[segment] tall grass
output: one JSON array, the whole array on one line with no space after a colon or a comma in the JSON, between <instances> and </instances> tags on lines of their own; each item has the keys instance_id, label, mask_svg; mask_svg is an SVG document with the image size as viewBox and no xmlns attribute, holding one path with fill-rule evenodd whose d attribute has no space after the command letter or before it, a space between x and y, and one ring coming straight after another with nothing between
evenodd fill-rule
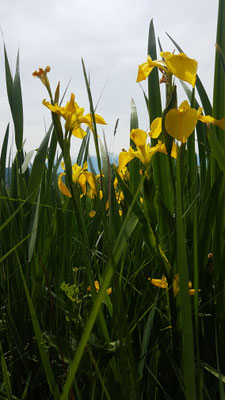
<instances>
[{"instance_id":1,"label":"tall grass","mask_svg":"<svg viewBox=\"0 0 225 400\"><path fill-rule=\"evenodd\" d=\"M71 137L70 130L65 132L63 119L52 111L52 124L46 132L32 163L23 145L23 108L18 55L14 77L9 66L6 47L4 51L6 85L15 136L16 154L12 160L8 143L10 124L6 128L0 159L0 296L1 300L0 337L1 370L0 375L0 399L153 399L224 399L225 365L225 325L224 268L225 254L224 175L225 171L224 132L217 127L199 122L185 144L177 144L177 158L172 158L169 154L155 153L150 164L143 166L137 157L129 163L127 175L123 176L116 166L110 164L106 148L99 140L97 130L98 120L84 63L82 65L90 106L91 124L83 140ZM225 46L224 31L225 1L220 0L219 4L213 101L212 105L198 76L195 89L191 90L187 84L181 82L191 107L198 109L199 105L194 95L197 89L204 114L219 119L225 116L224 65ZM70 146L71 139L81 142L77 163L81 167L87 161L90 135L94 135L95 146L100 176L95 178L95 195L89 197L73 179ZM150 124L157 117L165 116L170 109L176 107L175 92L167 93L166 108L162 110L158 71L155 67L148 78L148 92L144 93ZM58 167L63 158L65 167L65 181L71 197L64 195L58 188ZM158 59L153 21L149 27L148 53L153 60ZM135 102L131 100L130 130L140 127ZM47 84L52 106L60 101L59 85L53 96ZM166 278L168 287L163 289L151 284L163 277L164 287ZM171 150L172 140L164 130L167 152ZM194 296L189 296L188 281L192 281L195 292ZM173 296L177 277L179 275L179 294ZM183 52L174 39L170 38L179 52ZM131 144L135 150L135 143L131 136ZM152 138L152 147L158 141Z\"/></svg>"}]
</instances>

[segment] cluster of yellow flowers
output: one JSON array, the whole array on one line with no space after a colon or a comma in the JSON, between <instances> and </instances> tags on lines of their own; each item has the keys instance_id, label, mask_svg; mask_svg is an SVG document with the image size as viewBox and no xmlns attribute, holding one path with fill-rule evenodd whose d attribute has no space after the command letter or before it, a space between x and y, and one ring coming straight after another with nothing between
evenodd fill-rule
<instances>
[{"instance_id":1,"label":"cluster of yellow flowers","mask_svg":"<svg viewBox=\"0 0 225 400\"><path fill-rule=\"evenodd\" d=\"M137 78L137 83L147 78L155 66L164 74L164 81L167 82L169 77L174 76L190 84L194 87L195 86L197 70L197 61L188 57L183 52L177 55L167 52L161 52L162 60L152 60L150 56L147 57L147 61L139 66ZM140 129L132 129L130 136L136 146L135 150L131 145L128 151L122 151L119 155L119 162L118 171L121 177L128 176L126 170L127 164L135 158L138 158L145 168L149 164L154 154L158 152L167 154L166 145L161 140L153 147L147 142L148 138L158 139L162 131L162 117L157 117L152 123L148 134L144 131ZM199 120L204 123L211 123L216 125L222 129L225 129L225 118L218 120L210 116L206 116L202 115L202 108L196 109L190 107L187 101L183 101L178 108L173 108L168 111L165 116L165 130L172 138L183 143L185 143L194 130L196 125ZM84 115L84 108L79 107L75 100L75 96L72 92L70 99L64 108L52 101L50 85L47 74L51 70L48 65L45 70L41 68L33 73L33 76L39 77L47 89L50 95L51 103L44 99L43 104L54 113L65 119L65 136L68 132L76 137L83 139L87 132L80 126L84 124L92 130L93 124L92 114L88 114ZM82 167L74 164L72 168L72 179L74 183L78 183L82 189L83 195L87 194L91 198L97 196L97 180L93 173L87 171L87 165L86 161ZM71 197L71 194L62 179L65 174L64 172L59 175L58 184L59 188L65 196ZM174 139L170 154L173 158L177 158L177 146ZM95 123L106 125L105 119L95 113ZM123 198L123 193L117 190L117 179L114 185L119 203ZM91 189L86 190L87 183Z\"/></svg>"},{"instance_id":2,"label":"cluster of yellow flowers","mask_svg":"<svg viewBox=\"0 0 225 400\"><path fill-rule=\"evenodd\" d=\"M203 109L200 107L198 110L191 108L187 101L183 101L178 108L173 108L168 111L165 116L165 130L171 137L183 143L185 143L194 130L198 121L208 124L212 123L222 129L225 129L225 118L218 120L210 116L202 116ZM161 52L162 60L152 60L150 56L147 57L147 61L139 66L137 78L137 83L146 79L154 67L158 67L160 71L164 73L165 82L169 81L169 76L173 75L182 80L189 83L194 87L196 82L197 68L197 61L189 58L183 53L177 55L167 52ZM135 129L131 131L130 136L137 148L135 152L131 145L128 152L124 151L119 154L119 169L121 169L131 161L136 156L144 166L148 165L153 155L157 152L167 153L165 144L159 141L157 145L153 147L146 143L147 137L146 132L140 129ZM148 134L150 138L158 139L162 131L162 118L158 116L151 124L150 131ZM173 142L171 153L172 157L176 158L177 151L175 142Z\"/></svg>"},{"instance_id":3,"label":"cluster of yellow flowers","mask_svg":"<svg viewBox=\"0 0 225 400\"><path fill-rule=\"evenodd\" d=\"M161 279L149 278L148 279L151 283L153 285L160 288L164 289L168 289L168 283L166 277L163 275ZM172 285L173 287L173 294L175 298L179 293L180 291L179 279L179 275L177 273L174 277ZM195 293L195 289L192 288L192 282L190 281L189 280L188 285L189 295L194 295ZM200 292L200 289L199 290Z\"/></svg>"},{"instance_id":4,"label":"cluster of yellow flowers","mask_svg":"<svg viewBox=\"0 0 225 400\"><path fill-rule=\"evenodd\" d=\"M165 143L159 138L163 130L173 138L172 144L170 152L170 156L176 159L177 155L177 144L175 140L185 144L189 136L193 133L198 121L208 124L213 124L224 130L225 128L225 118L218 120L210 116L204 116L201 106L198 110L190 107L189 103L185 99L178 108L172 108L167 111L163 118L159 117L152 122L148 133L140 129L132 129L130 136L136 147L135 150L131 145L128 151L123 150L119 155L119 159L118 172L121 178L125 181L129 180L129 171L126 165L135 158L139 159L145 169L149 165L154 154L158 152L167 154L167 149ZM147 57L147 61L139 65L137 80L139 82L146 79L154 68L158 68L163 73L163 77L162 81L166 83L172 82L172 76L176 77L190 84L195 87L197 72L197 61L188 57L183 52L177 55L169 52L161 52L161 60L152 60L150 56ZM81 108L75 101L75 96L72 92L70 99L64 108L53 101L50 85L47 74L51 70L48 65L44 70L40 68L32 74L39 78L46 88L49 94L51 102L43 100L43 105L65 120L65 138L72 135L83 140L87 132L81 126L83 123L93 131L93 119L91 114L84 115L84 108ZM98 189L99 176L94 176L93 172L89 172L87 162L85 162L82 167L75 164L72 167L72 182L80 185L82 192L81 196L86 195L92 198L97 197L102 198L102 191ZM64 172L59 175L58 181L58 185L61 192L68 197L72 197L71 193L61 178L67 174ZM162 288L167 289L168 285L166 277L164 275L161 279L149 279L153 285ZM115 196L119 205L125 199L122 191L118 187L117 177L114 181ZM179 276L175 275L173 282L174 297L176 297L180 290L179 283ZM97 114L94 114L95 123L105 125L105 120ZM149 138L158 139L158 143L153 147L148 142ZM190 296L195 293L191 282L188 282ZM94 282L97 293L100 288L99 281ZM89 215L93 218L95 211L91 211ZM107 291L108 295L113 291L110 287ZM64 170L64 163L61 164ZM107 209L109 206L107 201Z\"/></svg>"}]
</instances>

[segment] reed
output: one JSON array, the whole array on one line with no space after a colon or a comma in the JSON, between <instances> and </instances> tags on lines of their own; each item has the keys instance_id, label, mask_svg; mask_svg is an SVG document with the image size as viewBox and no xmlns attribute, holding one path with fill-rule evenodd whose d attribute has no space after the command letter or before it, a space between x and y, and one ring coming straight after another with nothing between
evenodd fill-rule
<instances>
[{"instance_id":1,"label":"reed","mask_svg":"<svg viewBox=\"0 0 225 400\"><path fill-rule=\"evenodd\" d=\"M224 399L225 367L225 320L224 273L225 251L225 215L223 211L225 199L225 158L224 151L225 109L224 72L225 40L225 0L219 0L213 101L212 105L197 74L197 62L184 55L184 50L170 37L172 45L176 47L176 54L166 53L159 43L161 57L157 52L153 21L149 22L148 57L139 68L137 81L147 80L142 84L149 121L149 133L142 130L134 100L131 101L130 134L130 150L120 152L118 165L111 165L106 146L98 138L98 126L106 124L103 117L97 114L84 62L82 66L90 107L88 114L76 103L74 95L60 94L60 85L52 92L50 67L34 72L46 88L50 100L43 103L52 114L52 124L45 133L37 151L26 153L23 134L23 107L18 54L15 75L10 69L6 48L4 50L6 86L15 134L16 155L12 155L8 142L10 125L6 129L0 157L0 297L1 301L0 336L0 399L52 399L56 400L81 399ZM87 164L91 134L94 138L98 170ZM74 166L70 149L71 141L77 141L78 156ZM177 99L176 84L184 87L184 97ZM166 89L166 101L162 102L159 80ZM62 160L64 173L57 173ZM195 99L197 90L201 104Z\"/></svg>"}]
</instances>

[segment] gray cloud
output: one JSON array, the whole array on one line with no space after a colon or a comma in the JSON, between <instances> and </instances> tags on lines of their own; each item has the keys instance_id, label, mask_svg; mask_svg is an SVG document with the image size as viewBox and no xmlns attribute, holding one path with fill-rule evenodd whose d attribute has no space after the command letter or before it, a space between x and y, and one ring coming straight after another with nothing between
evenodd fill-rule
<instances>
[{"instance_id":1,"label":"gray cloud","mask_svg":"<svg viewBox=\"0 0 225 400\"><path fill-rule=\"evenodd\" d=\"M131 96L135 99L139 113L140 127L144 129L148 128L148 118L142 92L136 82L138 65L146 60L148 30L150 19L154 18L156 35L160 37L164 50L172 51L174 47L165 34L165 30L182 46L187 55L199 60L199 74L211 98L212 94L214 57L214 46L216 38L216 24L218 1L192 0L181 4L180 0L169 1L161 0L103 0L89 1L85 0L49 1L10 0L0 4L1 25L4 35L10 61L14 68L16 52L19 45L21 58L21 74L23 94L26 147L28 151L38 146L44 134L44 123L50 123L50 112L40 103L47 95L39 80L32 78L32 72L36 69L50 65L52 69L49 75L53 88L60 79L62 90L72 76L68 97L71 91L75 92L77 103L88 111L88 102L81 65L81 58L83 56L87 70L90 72L93 97L96 103L107 80L98 108L98 113L104 117L108 124L104 130L109 144L113 134L116 118L120 120L113 150L119 152L121 148L129 146L129 119ZM7 123L10 118L7 102L4 78L4 64L2 55L0 66L0 107L1 111L0 128L2 138ZM81 142L74 139L74 152ZM144 81L143 87L148 88Z\"/></svg>"}]
</instances>

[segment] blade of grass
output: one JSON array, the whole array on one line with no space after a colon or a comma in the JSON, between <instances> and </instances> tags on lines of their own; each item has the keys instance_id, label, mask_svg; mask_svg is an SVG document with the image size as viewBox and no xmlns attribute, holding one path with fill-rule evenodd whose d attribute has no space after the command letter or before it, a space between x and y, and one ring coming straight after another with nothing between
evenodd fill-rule
<instances>
[{"instance_id":1,"label":"blade of grass","mask_svg":"<svg viewBox=\"0 0 225 400\"><path fill-rule=\"evenodd\" d=\"M37 204L33 204L30 216L28 231L28 234L32 234L29 236L28 243L28 262L30 262L33 255L35 245L37 234L38 220L39 212L40 194L40 190L37 199Z\"/></svg>"},{"instance_id":2,"label":"blade of grass","mask_svg":"<svg viewBox=\"0 0 225 400\"><path fill-rule=\"evenodd\" d=\"M52 126L51 126L45 135L45 136L39 148L34 160L32 168L27 191L27 196L30 197L30 202L34 201L37 194L38 189L40 185L44 171L47 152L47 148L50 136L52 130Z\"/></svg>"},{"instance_id":3,"label":"blade of grass","mask_svg":"<svg viewBox=\"0 0 225 400\"><path fill-rule=\"evenodd\" d=\"M60 393L56 382L54 376L50 363L46 350L41 332L41 331L35 310L29 293L25 278L23 272L19 257L17 252L16 251L16 255L19 268L26 296L32 322L34 331L38 346L43 366L49 386L51 392L53 396L54 400L59 400L60 396Z\"/></svg>"},{"instance_id":4,"label":"blade of grass","mask_svg":"<svg viewBox=\"0 0 225 400\"><path fill-rule=\"evenodd\" d=\"M23 110L22 95L20 78L19 67L19 52L18 50L17 56L16 67L16 71L13 82L13 95L12 102L13 100L12 107L12 114L15 130L15 140L17 148L19 155L22 151L23 143Z\"/></svg>"},{"instance_id":5,"label":"blade of grass","mask_svg":"<svg viewBox=\"0 0 225 400\"><path fill-rule=\"evenodd\" d=\"M218 139L218 137L215 130L215 128L212 124L206 128L207 130L207 135L208 141L210 145L212 152L219 166L224 173L225 173L225 157L224 150Z\"/></svg>"},{"instance_id":6,"label":"blade of grass","mask_svg":"<svg viewBox=\"0 0 225 400\"><path fill-rule=\"evenodd\" d=\"M66 400L71 386L73 382L76 373L90 335L95 322L102 303L106 295L106 292L109 286L114 272L114 268L113 264L117 265L122 251L126 243L127 239L132 233L136 225L137 220L131 219L127 217L124 223L117 240L114 249L114 259L109 262L106 268L106 271L103 278L103 282L99 293L96 297L83 334L80 341L75 354L74 358L72 362L70 371L64 386L63 391L61 395L60 400Z\"/></svg>"},{"instance_id":7,"label":"blade of grass","mask_svg":"<svg viewBox=\"0 0 225 400\"><path fill-rule=\"evenodd\" d=\"M138 367L138 372L141 377L143 374L144 367L148 353L149 342L152 328L155 314L156 306L158 298L158 293L157 295L154 304L149 313L147 321L143 332L143 336L142 341L140 355L140 359Z\"/></svg>"},{"instance_id":8,"label":"blade of grass","mask_svg":"<svg viewBox=\"0 0 225 400\"><path fill-rule=\"evenodd\" d=\"M7 399L10 400L12 397L12 393L11 384L9 376L10 376L5 359L2 347L1 340L0 343L0 353L1 363L3 375L4 388L5 388L7 396Z\"/></svg>"},{"instance_id":9,"label":"blade of grass","mask_svg":"<svg viewBox=\"0 0 225 400\"><path fill-rule=\"evenodd\" d=\"M129 169L130 171L130 176L129 185L130 189L133 194L136 193L139 183L140 178L139 180L140 175L139 170L140 172L140 161L136 157L131 164ZM133 99L131 99L131 106L130 125L130 132L134 129L138 129L139 125L138 124L138 118L137 109L135 103ZM136 146L134 142L130 138L130 146L132 146L136 151Z\"/></svg>"},{"instance_id":10,"label":"blade of grass","mask_svg":"<svg viewBox=\"0 0 225 400\"><path fill-rule=\"evenodd\" d=\"M185 238L183 220L181 189L181 161L179 151L177 160L176 189L176 218L177 240L177 261L179 277L180 291L180 302L182 326L183 346L182 345L184 379L186 400L196 400L196 394L195 371L194 364L194 345L193 340L192 317L190 299L188 289L188 283L189 279L188 274L188 265L185 242Z\"/></svg>"},{"instance_id":11,"label":"blade of grass","mask_svg":"<svg viewBox=\"0 0 225 400\"><path fill-rule=\"evenodd\" d=\"M1 177L4 183L5 183L5 179L6 163L6 157L8 144L9 132L9 125L8 123L6 130L2 146L1 152L0 165Z\"/></svg>"}]
</instances>

